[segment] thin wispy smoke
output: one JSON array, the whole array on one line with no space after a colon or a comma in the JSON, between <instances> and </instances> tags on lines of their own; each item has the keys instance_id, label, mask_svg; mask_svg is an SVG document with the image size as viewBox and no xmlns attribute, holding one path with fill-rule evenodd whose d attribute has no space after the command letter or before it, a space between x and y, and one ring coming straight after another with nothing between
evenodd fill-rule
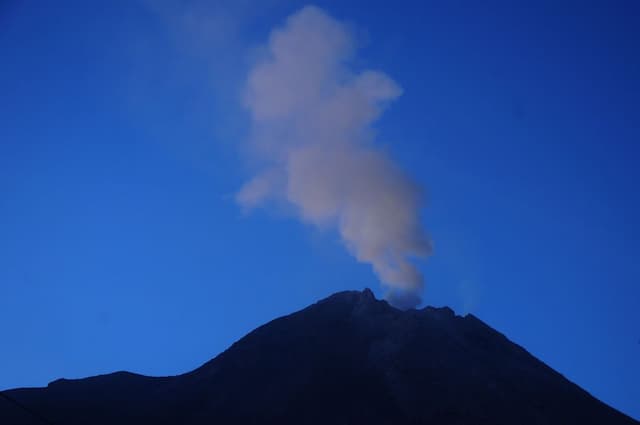
<instances>
[{"instance_id":1,"label":"thin wispy smoke","mask_svg":"<svg viewBox=\"0 0 640 425\"><path fill-rule=\"evenodd\" d=\"M254 209L271 199L282 200L294 206L302 221L319 226L335 226L347 248L359 261L369 263L381 281L390 291L388 299L400 307L411 307L419 304L423 286L423 277L413 261L427 256L431 250L431 245L421 226L419 214L422 200L420 189L387 155L375 146L372 126L389 103L401 95L402 89L383 72L368 70L357 72L349 67L355 52L355 44L348 28L316 7L306 7L288 18L286 24L271 33L264 58L251 69L246 83L244 100L252 119L251 149L264 164L263 170L246 183L237 194L236 200L245 209Z\"/></svg>"}]
</instances>

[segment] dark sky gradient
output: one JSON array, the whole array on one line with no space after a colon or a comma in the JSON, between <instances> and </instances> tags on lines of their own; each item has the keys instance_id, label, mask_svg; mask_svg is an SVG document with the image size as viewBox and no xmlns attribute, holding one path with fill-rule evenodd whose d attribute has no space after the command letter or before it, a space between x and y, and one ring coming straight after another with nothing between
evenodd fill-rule
<instances>
[{"instance_id":1,"label":"dark sky gradient","mask_svg":"<svg viewBox=\"0 0 640 425\"><path fill-rule=\"evenodd\" d=\"M152 375L177 374L198 366L258 325L339 290L370 287L383 296L370 267L354 262L334 234L303 226L282 211L259 211L243 217L232 197L248 174L241 156L247 121L238 99L243 77L269 31L304 4L284 0L261 4L115 1L106 3L68 1L40 3L2 2L0 13L0 239L0 388L43 385L59 377L80 377L124 369ZM374 67L387 73L403 87L404 95L391 106L377 126L382 145L429 192L423 222L435 241L435 254L422 268L427 278L426 305L449 305L459 313L472 312L603 401L640 419L640 200L638 196L640 135L640 2L630 1L585 2L454 1L417 7L417 2L317 2L328 13L353 25L363 46L356 67Z\"/></svg>"}]
</instances>

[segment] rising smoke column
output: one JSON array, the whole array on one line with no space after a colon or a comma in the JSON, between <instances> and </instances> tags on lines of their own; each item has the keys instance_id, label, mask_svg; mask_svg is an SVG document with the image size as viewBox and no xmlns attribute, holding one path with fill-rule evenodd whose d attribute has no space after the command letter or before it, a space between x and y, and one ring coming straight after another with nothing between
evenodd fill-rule
<instances>
[{"instance_id":1,"label":"rising smoke column","mask_svg":"<svg viewBox=\"0 0 640 425\"><path fill-rule=\"evenodd\" d=\"M264 166L263 170L246 183L236 195L237 202L246 210L256 208L269 199L282 200L294 206L301 220L319 226L335 226L348 250L361 262L369 263L381 281L389 289L388 300L401 308L418 305L423 287L423 277L411 260L427 257L431 250L431 245L420 224L421 191L384 153L375 147L372 126L388 103L401 95L402 89L384 73L370 70L356 72L349 68L355 46L347 27L315 7L306 7L288 18L284 27L274 30L270 36L265 57L251 69L246 83L244 100L252 121L251 150Z\"/></svg>"}]
</instances>

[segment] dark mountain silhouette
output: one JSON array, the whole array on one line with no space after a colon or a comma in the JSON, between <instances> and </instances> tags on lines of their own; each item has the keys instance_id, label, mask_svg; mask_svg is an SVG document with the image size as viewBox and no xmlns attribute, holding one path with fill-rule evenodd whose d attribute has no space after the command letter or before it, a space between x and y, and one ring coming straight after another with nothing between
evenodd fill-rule
<instances>
[{"instance_id":1,"label":"dark mountain silhouette","mask_svg":"<svg viewBox=\"0 0 640 425\"><path fill-rule=\"evenodd\" d=\"M45 388L19 389L4 392L12 401L0 397L0 423L13 425L50 423L60 425L83 424L365 424L370 425L445 424L563 424L634 424L638 422L605 405L472 315L457 316L448 308L426 308L419 310L400 311L375 298L369 290L338 293L291 315L280 318L256 329L218 356L192 372L175 377L155 378L123 372L77 380L58 379ZM16 402L30 411L17 407Z\"/></svg>"}]
</instances>

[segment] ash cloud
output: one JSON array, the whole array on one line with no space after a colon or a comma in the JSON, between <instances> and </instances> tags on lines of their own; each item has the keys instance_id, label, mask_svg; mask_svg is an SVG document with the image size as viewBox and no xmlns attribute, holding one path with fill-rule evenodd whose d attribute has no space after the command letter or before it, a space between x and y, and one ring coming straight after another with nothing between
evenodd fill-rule
<instances>
[{"instance_id":1,"label":"ash cloud","mask_svg":"<svg viewBox=\"0 0 640 425\"><path fill-rule=\"evenodd\" d=\"M293 206L301 221L323 227L335 227L348 250L359 261L369 264L388 291L389 302L402 300L401 307L413 307L419 303L424 284L422 275L413 262L430 254L431 244L420 224L421 190L376 144L372 126L389 103L401 95L403 89L386 74L373 70L354 71L350 65L355 53L355 44L347 26L315 7L306 7L288 18L284 26L271 32L264 57L250 69L244 92L244 101L251 118L250 152L257 156L262 167L237 193L236 199L243 209L249 210L262 206L269 200L283 201Z\"/></svg>"}]
</instances>

